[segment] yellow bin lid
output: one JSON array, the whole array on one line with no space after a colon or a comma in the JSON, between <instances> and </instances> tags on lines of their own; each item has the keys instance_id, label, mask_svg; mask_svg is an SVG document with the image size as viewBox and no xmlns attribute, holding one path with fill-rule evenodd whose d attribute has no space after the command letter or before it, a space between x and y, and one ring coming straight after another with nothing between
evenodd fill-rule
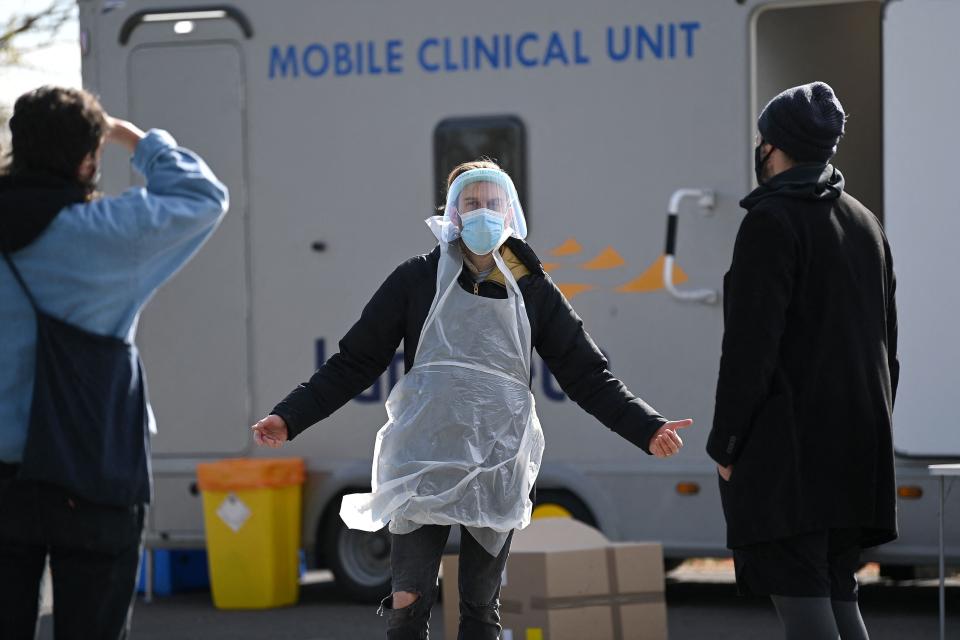
<instances>
[{"instance_id":1,"label":"yellow bin lid","mask_svg":"<svg viewBox=\"0 0 960 640\"><path fill-rule=\"evenodd\" d=\"M198 485L201 490L212 491L230 491L279 487L303 484L305 477L305 465L302 458L258 459L241 458L237 459L228 459L210 463L197 464Z\"/></svg>"}]
</instances>

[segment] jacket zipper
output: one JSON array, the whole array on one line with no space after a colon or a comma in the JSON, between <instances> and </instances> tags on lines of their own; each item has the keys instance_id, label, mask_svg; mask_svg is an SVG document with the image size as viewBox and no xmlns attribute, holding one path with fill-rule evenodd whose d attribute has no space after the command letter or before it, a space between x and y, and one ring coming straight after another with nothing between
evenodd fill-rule
<instances>
[{"instance_id":1,"label":"jacket zipper","mask_svg":"<svg viewBox=\"0 0 960 640\"><path fill-rule=\"evenodd\" d=\"M473 287L473 291L474 295L479 295L479 284L480 283L474 282Z\"/></svg>"}]
</instances>

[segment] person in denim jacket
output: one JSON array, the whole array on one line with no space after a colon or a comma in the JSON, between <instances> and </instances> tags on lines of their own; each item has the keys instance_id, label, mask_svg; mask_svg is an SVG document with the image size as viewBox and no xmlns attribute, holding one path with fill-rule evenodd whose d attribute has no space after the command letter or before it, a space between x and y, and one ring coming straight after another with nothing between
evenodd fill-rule
<instances>
[{"instance_id":1,"label":"person in denim jacket","mask_svg":"<svg viewBox=\"0 0 960 640\"><path fill-rule=\"evenodd\" d=\"M74 89L43 86L18 98L11 121L12 147L9 165L0 177L0 248L9 257L43 312L87 332L133 342L140 312L155 291L184 265L212 234L228 208L228 191L198 155L177 145L170 133L155 129L145 133L131 123L110 117L90 93ZM34 383L37 332L35 311L7 263L0 264L0 397L0 637L7 639L32 638L36 627L39 587L47 557L51 566L56 606L54 614L56 637L111 638L126 637L139 562L145 504L118 507L80 498L62 486L22 480L19 473L27 440ZM105 197L95 191L100 156L105 144L114 144L132 153L132 167L146 178L146 186L131 188L116 197Z\"/></svg>"}]
</instances>

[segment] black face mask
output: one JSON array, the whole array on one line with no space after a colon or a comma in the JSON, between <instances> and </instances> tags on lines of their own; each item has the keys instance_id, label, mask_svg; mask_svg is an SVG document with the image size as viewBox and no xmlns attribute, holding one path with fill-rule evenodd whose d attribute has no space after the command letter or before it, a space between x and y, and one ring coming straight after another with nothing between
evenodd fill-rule
<instances>
[{"instance_id":1,"label":"black face mask","mask_svg":"<svg viewBox=\"0 0 960 640\"><path fill-rule=\"evenodd\" d=\"M765 182L762 177L764 166L775 148L771 147L771 150L764 156L762 156L762 147L765 143L762 141L755 147L754 156L754 166L756 179L758 184L761 185Z\"/></svg>"}]
</instances>

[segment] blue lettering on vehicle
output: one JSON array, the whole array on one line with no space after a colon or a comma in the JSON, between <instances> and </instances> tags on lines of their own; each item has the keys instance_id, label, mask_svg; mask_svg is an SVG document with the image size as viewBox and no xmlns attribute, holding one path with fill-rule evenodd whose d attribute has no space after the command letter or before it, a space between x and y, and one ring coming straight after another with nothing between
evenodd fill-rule
<instances>
[{"instance_id":1,"label":"blue lettering on vehicle","mask_svg":"<svg viewBox=\"0 0 960 640\"><path fill-rule=\"evenodd\" d=\"M390 74L400 74L403 70L401 63L403 58L402 51L402 41L394 39L387 42L387 53L386 57L387 71Z\"/></svg>"},{"instance_id":2,"label":"blue lettering on vehicle","mask_svg":"<svg viewBox=\"0 0 960 640\"><path fill-rule=\"evenodd\" d=\"M270 67L269 76L272 80L278 74L282 77L290 76L295 78L299 76L297 52L295 45L288 45L282 52L280 46L274 44L270 51ZM323 45L311 45L308 49L313 47Z\"/></svg>"},{"instance_id":3,"label":"blue lettering on vehicle","mask_svg":"<svg viewBox=\"0 0 960 640\"><path fill-rule=\"evenodd\" d=\"M440 41L435 38L430 38L423 41L419 48L418 57L421 68L429 73L434 73L440 70L440 65L432 61L434 59L427 56L434 55L428 52L435 48L439 48Z\"/></svg>"},{"instance_id":4,"label":"blue lettering on vehicle","mask_svg":"<svg viewBox=\"0 0 960 640\"><path fill-rule=\"evenodd\" d=\"M486 72L506 71L518 67L529 69L559 67L571 68L594 65L594 60L618 63L693 59L697 53L696 41L702 26L698 20L610 26L599 30L570 29L541 32L534 30L517 33L472 34L451 36L438 34L411 41L401 39L318 42L299 44L275 44L269 47L268 78L273 79L290 79L397 75L412 71L428 74L452 74L477 71ZM405 64L409 55L414 62L409 65ZM597 57L590 52L606 54Z\"/></svg>"},{"instance_id":5,"label":"blue lettering on vehicle","mask_svg":"<svg viewBox=\"0 0 960 640\"><path fill-rule=\"evenodd\" d=\"M303 67L305 72L312 77L320 77L325 74L329 66L329 55L327 49L321 44L315 43L305 48L303 56ZM273 73L273 68L271 68L271 78Z\"/></svg>"},{"instance_id":6,"label":"blue lettering on vehicle","mask_svg":"<svg viewBox=\"0 0 960 640\"><path fill-rule=\"evenodd\" d=\"M532 57L528 57L525 53L527 45L538 40L538 34L531 32L527 32L520 36L517 42L517 59L524 67L534 67L538 65L538 60Z\"/></svg>"}]
</instances>

